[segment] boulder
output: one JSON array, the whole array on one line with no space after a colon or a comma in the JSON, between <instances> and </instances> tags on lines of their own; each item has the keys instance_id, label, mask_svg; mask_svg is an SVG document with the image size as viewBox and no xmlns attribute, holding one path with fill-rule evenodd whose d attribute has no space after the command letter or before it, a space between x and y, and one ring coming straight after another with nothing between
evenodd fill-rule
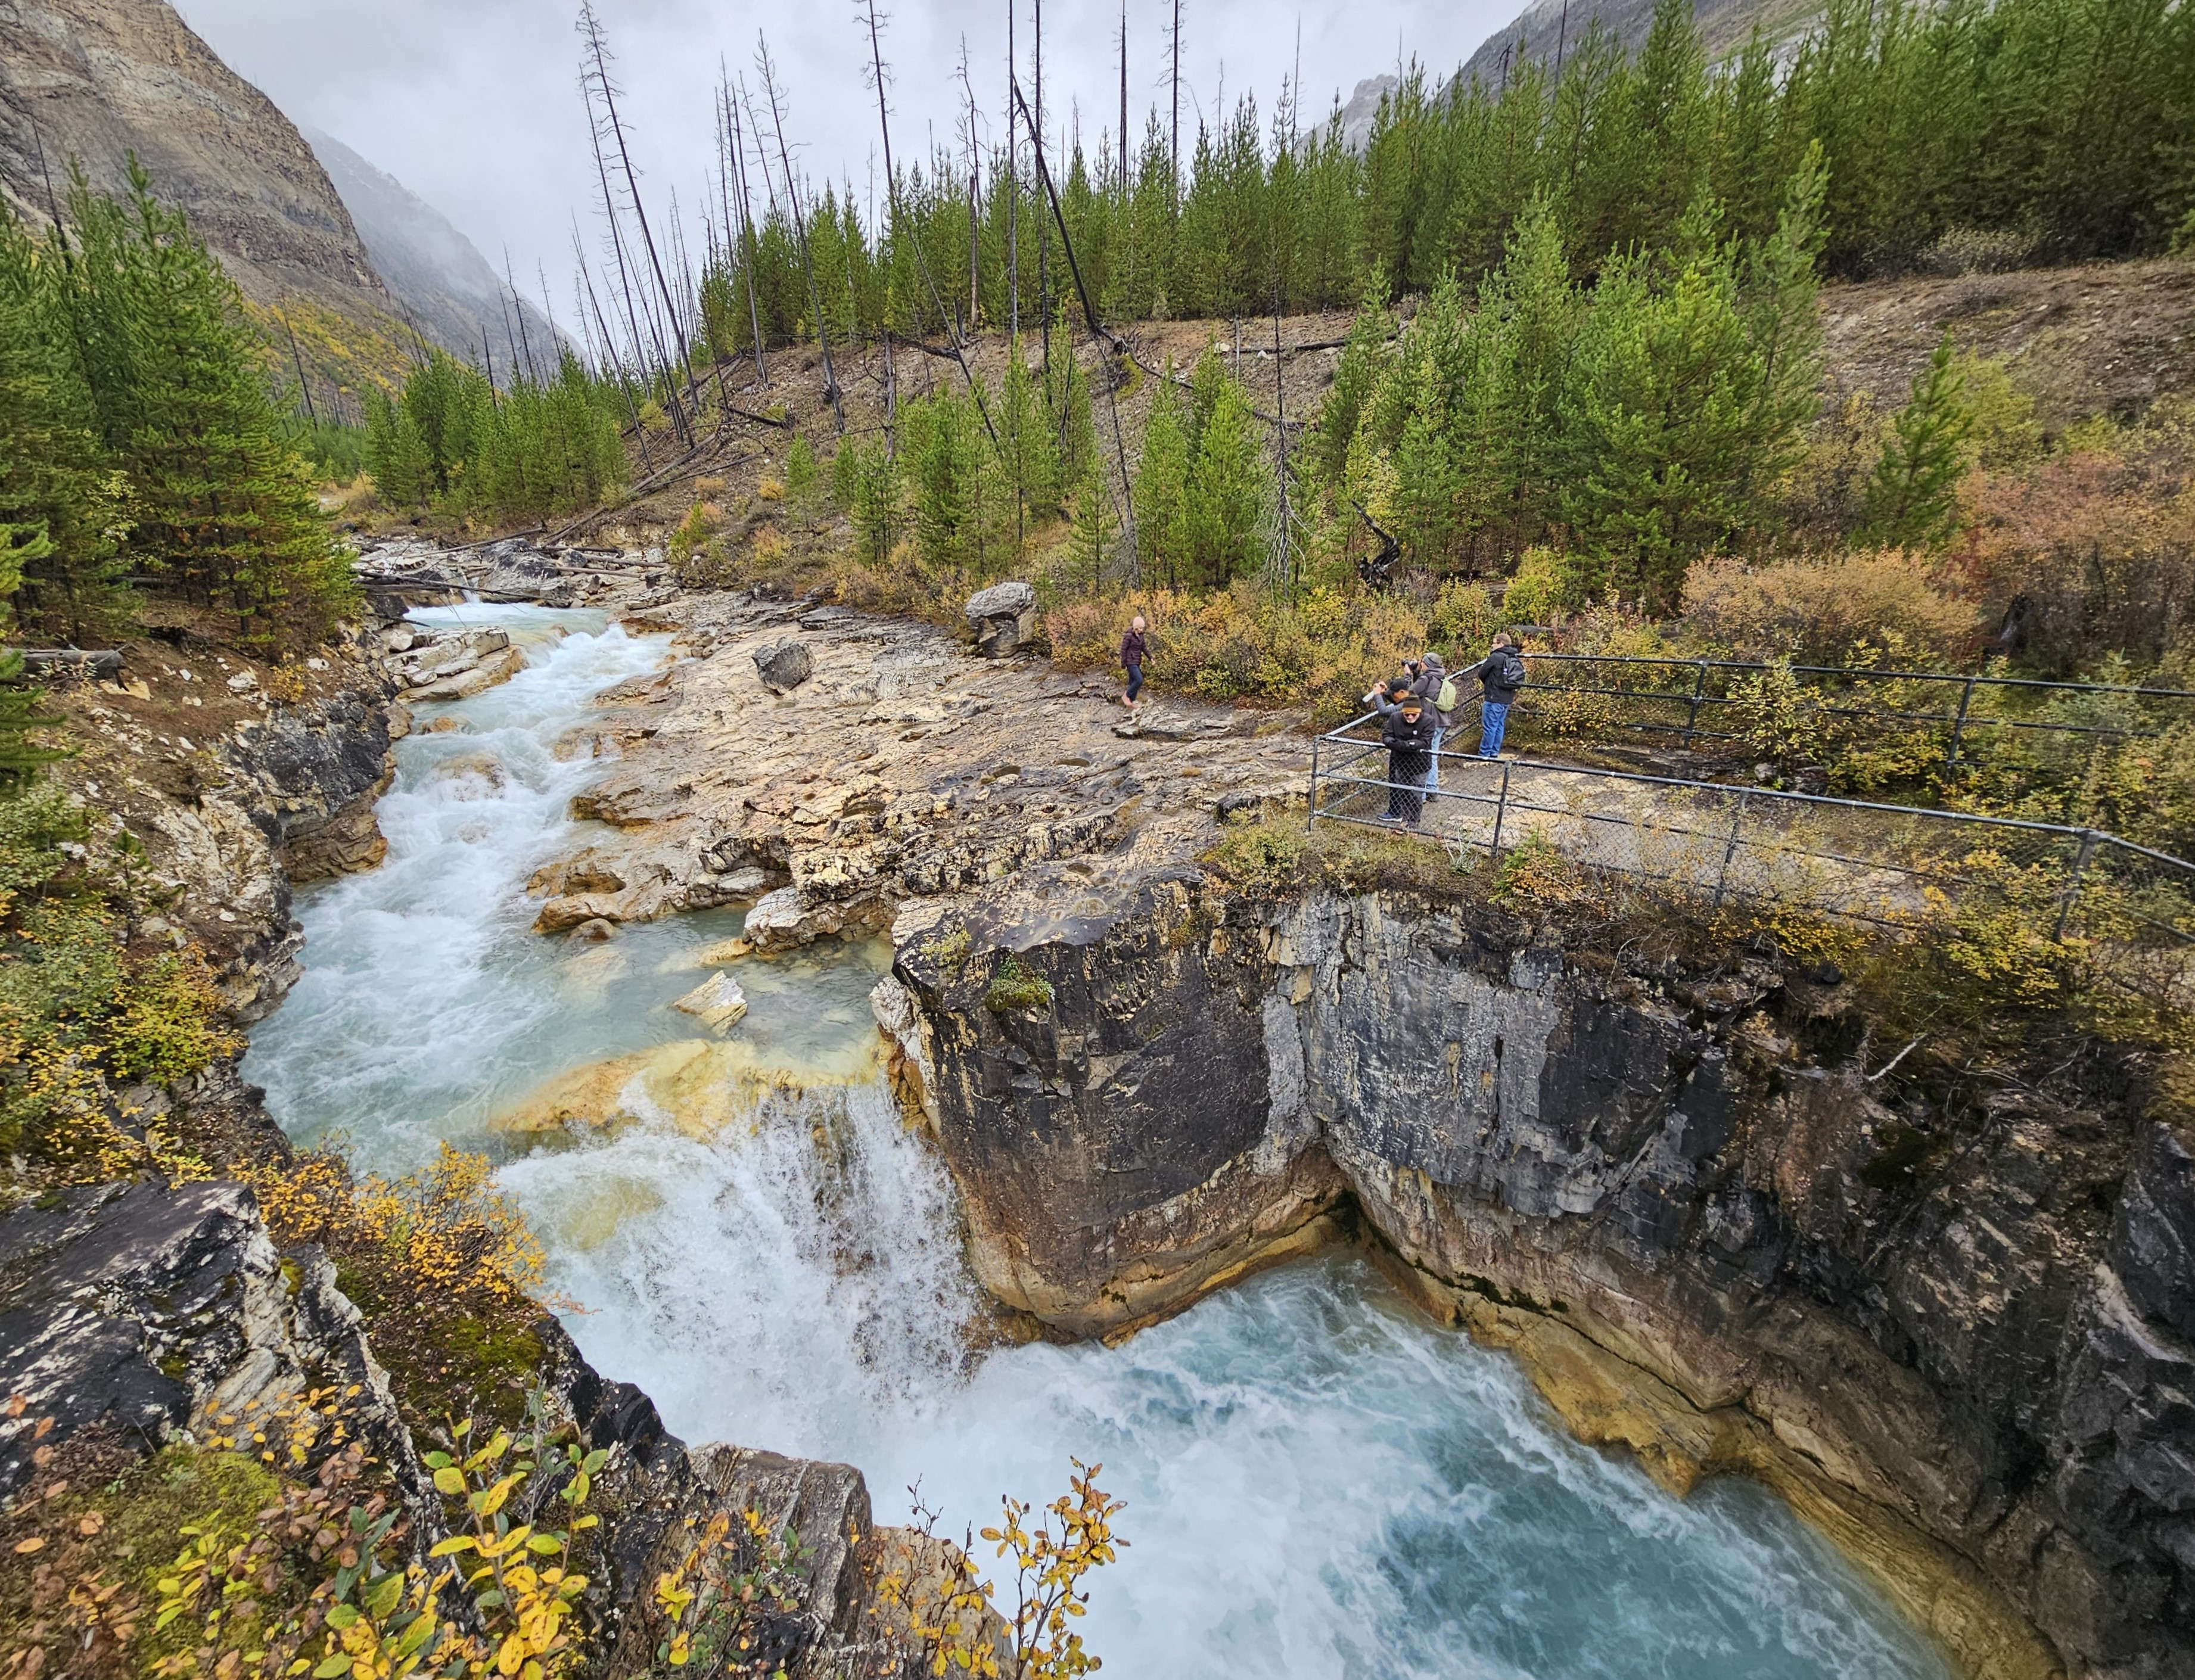
<instances>
[{"instance_id":1,"label":"boulder","mask_svg":"<svg viewBox=\"0 0 2195 1680\"><path fill-rule=\"evenodd\" d=\"M792 949L840 932L860 915L856 908L837 901L810 902L797 886L787 886L765 895L752 904L744 922L744 935L753 950L766 953Z\"/></svg>"},{"instance_id":2,"label":"boulder","mask_svg":"<svg viewBox=\"0 0 2195 1680\"><path fill-rule=\"evenodd\" d=\"M810 678L814 669L813 657L806 644L797 640L791 640L756 649L752 656L761 683L775 693L784 694Z\"/></svg>"},{"instance_id":3,"label":"boulder","mask_svg":"<svg viewBox=\"0 0 2195 1680\"><path fill-rule=\"evenodd\" d=\"M740 985L731 975L719 969L694 988L675 1000L672 1007L696 1017L713 1030L723 1033L747 1013L747 1002Z\"/></svg>"},{"instance_id":4,"label":"boulder","mask_svg":"<svg viewBox=\"0 0 2195 1680\"><path fill-rule=\"evenodd\" d=\"M970 597L964 609L980 653L988 658L1004 658L1011 655L1034 636L1036 626L1036 595L1032 584L1020 581L1007 581L988 587Z\"/></svg>"},{"instance_id":5,"label":"boulder","mask_svg":"<svg viewBox=\"0 0 2195 1680\"><path fill-rule=\"evenodd\" d=\"M524 650L516 647L506 647L483 658L477 664L429 681L406 692L403 697L407 703L457 700L469 698L514 676L527 665Z\"/></svg>"}]
</instances>

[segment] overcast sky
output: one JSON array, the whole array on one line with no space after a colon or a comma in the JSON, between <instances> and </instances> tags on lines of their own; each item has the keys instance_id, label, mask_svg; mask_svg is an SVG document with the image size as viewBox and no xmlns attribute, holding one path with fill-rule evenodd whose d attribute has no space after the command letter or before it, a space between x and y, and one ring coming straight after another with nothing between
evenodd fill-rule
<instances>
[{"instance_id":1,"label":"overcast sky","mask_svg":"<svg viewBox=\"0 0 2195 1680\"><path fill-rule=\"evenodd\" d=\"M446 214L498 268L506 242L526 290L537 258L545 262L560 306L569 295L569 216L575 210L591 239L592 170L577 80L576 0L176 0L184 18L233 68L268 93L294 121L331 133ZM692 214L712 169L712 89L720 56L752 81L757 25L765 26L789 95L788 127L798 167L814 177L850 178L866 206L878 129L856 0L805 0L761 9L712 0L599 0L650 203L677 194ZM1257 0L1183 0L1184 152L1193 130L1190 112L1253 89L1266 118L1299 52L1307 113L1408 55L1444 74L1517 12L1522 0L1322 0L1297 8ZM956 68L965 36L987 142L1002 131L1006 10L997 0L901 0L886 9L894 149L903 164L954 133L960 96ZM1046 128L1060 131L1079 101L1083 135L1093 152L1098 127L1117 124L1119 0L1089 5L1056 0L1045 9ZM1127 20L1132 125L1140 130L1144 106L1165 104L1166 35L1172 0L1130 0ZM1025 95L1034 0L1017 0Z\"/></svg>"}]
</instances>

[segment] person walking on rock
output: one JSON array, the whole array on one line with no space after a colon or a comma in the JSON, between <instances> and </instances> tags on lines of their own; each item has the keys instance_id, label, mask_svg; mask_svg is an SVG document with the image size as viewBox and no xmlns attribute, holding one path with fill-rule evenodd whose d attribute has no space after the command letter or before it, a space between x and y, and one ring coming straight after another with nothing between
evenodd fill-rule
<instances>
[{"instance_id":1,"label":"person walking on rock","mask_svg":"<svg viewBox=\"0 0 2195 1680\"><path fill-rule=\"evenodd\" d=\"M1139 614L1132 618L1130 628L1124 635L1119 649L1119 660L1126 673L1126 688L1121 703L1132 712L1135 708L1144 685L1143 665L1146 653L1146 620Z\"/></svg>"},{"instance_id":2,"label":"person walking on rock","mask_svg":"<svg viewBox=\"0 0 2195 1680\"><path fill-rule=\"evenodd\" d=\"M1485 659L1456 675L1460 678L1478 677L1482 686L1481 733L1478 757L1490 760L1500 757L1509 711L1527 678L1525 662L1512 636L1506 632L1497 634Z\"/></svg>"},{"instance_id":3,"label":"person walking on rock","mask_svg":"<svg viewBox=\"0 0 2195 1680\"><path fill-rule=\"evenodd\" d=\"M1389 752L1389 799L1386 819L1414 828L1420 820L1425 799L1424 783L1435 728L1429 704L1422 695L1406 691L1398 697L1383 724L1382 742Z\"/></svg>"}]
</instances>

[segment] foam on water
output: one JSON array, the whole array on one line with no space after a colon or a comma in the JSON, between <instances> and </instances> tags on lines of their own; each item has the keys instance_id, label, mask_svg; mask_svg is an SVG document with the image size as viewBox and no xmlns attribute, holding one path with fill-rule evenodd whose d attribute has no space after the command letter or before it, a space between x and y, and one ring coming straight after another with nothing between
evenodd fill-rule
<instances>
[{"instance_id":1,"label":"foam on water","mask_svg":"<svg viewBox=\"0 0 2195 1680\"><path fill-rule=\"evenodd\" d=\"M750 1119L704 1140L655 1119L608 1136L538 1144L500 1172L549 1247L553 1286L588 1307L567 1322L591 1360L653 1395L675 1432L851 1461L867 1470L879 1520L903 1516L912 1481L953 1530L989 1520L1000 1492L1042 1501L1063 1487L1069 1454L1103 1461L1131 1548L1098 1579L1088 1640L1123 1680L1536 1677L1538 1680L1946 1680L1941 1656L1778 1502L1750 1484L1725 1481L1675 1502L1628 1460L1582 1448L1559 1430L1511 1361L1424 1321L1360 1263L1339 1258L1292 1267L1224 1293L1115 1349L1035 1345L968 1358L963 1332L978 1299L963 1269L949 1182L874 1081L762 1096ZM452 707L472 733L416 735L398 746L399 779L380 808L390 854L380 870L301 893L307 975L255 1038L248 1068L293 1136L344 1131L364 1162L396 1171L419 1164L441 1137L478 1144L493 1113L563 1068L694 1034L666 1002L694 983L693 951L737 927L731 912L672 918L580 953L529 932L528 874L579 841L564 808L591 767L556 754L594 691L660 663L664 648L580 614L475 607L418 617L492 618L527 645L534 663L508 685ZM786 1057L821 1059L864 1039L878 948L847 946L740 970L752 1008L736 1032Z\"/></svg>"}]
</instances>

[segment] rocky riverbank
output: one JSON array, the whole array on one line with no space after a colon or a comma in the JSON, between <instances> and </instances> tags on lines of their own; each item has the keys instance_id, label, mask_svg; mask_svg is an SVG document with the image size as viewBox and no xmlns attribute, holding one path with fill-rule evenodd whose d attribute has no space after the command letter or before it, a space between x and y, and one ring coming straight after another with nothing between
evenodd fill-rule
<instances>
[{"instance_id":1,"label":"rocky riverbank","mask_svg":"<svg viewBox=\"0 0 2195 1680\"><path fill-rule=\"evenodd\" d=\"M1173 705L1125 734L1104 689L1025 662L984 662L936 631L735 595L684 599L648 612L683 655L665 674L606 699L597 736L619 755L579 806L606 826L596 843L538 877L544 931L751 897L751 959L850 927L891 927L896 972L875 1000L902 1089L924 1113L963 1197L977 1275L1000 1301L1073 1335L1124 1335L1256 1267L1342 1240L1360 1240L1434 1312L1520 1355L1550 1401L1587 1439L1626 1446L1674 1489L1727 1470L1759 1476L1840 1539L1977 1675L2163 1677L2195 1660L2183 1399L2195 1372L2195 1212L2185 1130L2146 1113L2154 1081L2146 1062L2069 1036L2056 1067L1958 1068L1926 1046L1893 1076L1873 1044L1867 1004L1835 970L1783 959L1770 942L1673 952L1562 916L1526 918L1490 906L1483 894L1236 890L1199 860L1229 818L1281 804L1302 776L1302 744L1260 714ZM781 693L767 680L793 642L814 673Z\"/></svg>"},{"instance_id":2,"label":"rocky riverbank","mask_svg":"<svg viewBox=\"0 0 2195 1680\"><path fill-rule=\"evenodd\" d=\"M201 1442L311 1388L347 1392L346 1416L393 1481L422 1542L439 1537L442 1516L412 1428L443 1410L435 1394L411 1390L374 1356L367 1318L338 1286L337 1269L316 1246L279 1248L251 1188L219 1177L210 1182L120 1181L54 1193L0 1217L0 1524L15 1569L52 1544L37 1525L84 1466L107 1480L134 1457L170 1442ZM500 631L372 624L354 628L304 662L274 666L190 636L130 644L114 677L54 690L81 750L54 773L103 823L119 826L165 908L133 933L203 952L235 1023L271 1013L298 975L302 935L290 913L291 883L376 866L385 851L372 809L395 772L391 748L412 724L407 704L464 697L509 678L525 661ZM938 1568L936 1545L904 1530L874 1526L858 1470L721 1444L689 1448L666 1433L646 1395L594 1372L551 1316L528 1332L539 1356L527 1375L549 1406L549 1423L608 1453L593 1503L606 1535L585 1605L593 1642L612 1675L649 1672L667 1629L650 1588L723 1516L759 1510L796 1528L805 1548L797 1600L763 1618L769 1645L792 1675L885 1672L895 1609L878 1598L879 1581L894 1574L919 1595ZM138 1136L156 1122L230 1168L287 1161L288 1142L226 1054L187 1081L129 1090L124 1122ZM648 599L646 556L607 556L597 594L613 605ZM508 595L556 591L566 575L522 553L493 559ZM401 573L421 595L455 587L423 565L366 566L370 584ZM400 612L401 591L376 586L375 597Z\"/></svg>"}]
</instances>

